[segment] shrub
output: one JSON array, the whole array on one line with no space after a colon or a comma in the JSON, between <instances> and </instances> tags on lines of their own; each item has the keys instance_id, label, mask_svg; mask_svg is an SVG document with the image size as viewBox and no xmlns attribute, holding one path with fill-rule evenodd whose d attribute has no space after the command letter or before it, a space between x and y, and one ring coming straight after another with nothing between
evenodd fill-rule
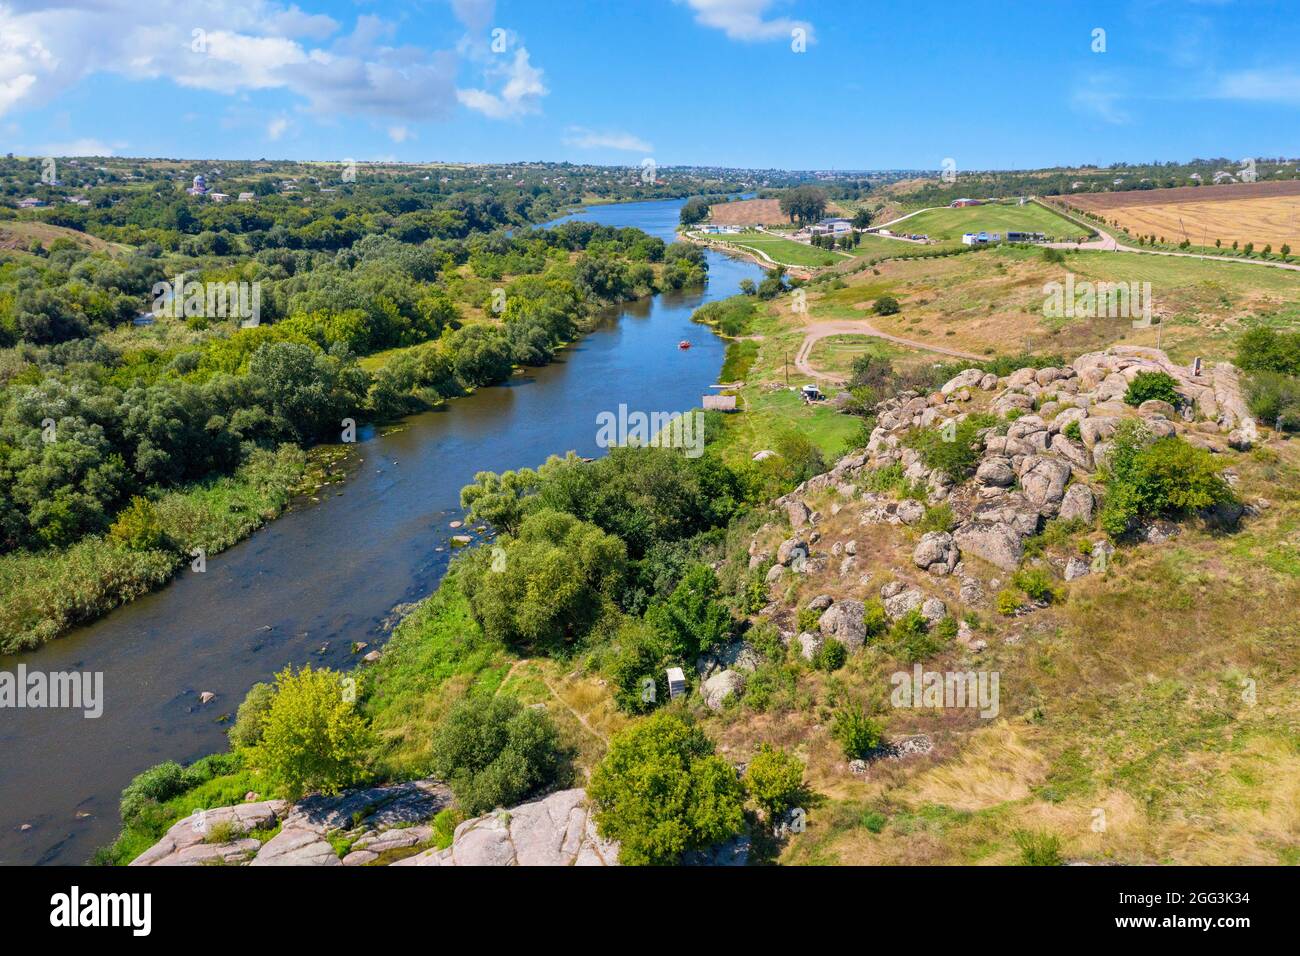
<instances>
[{"instance_id":1,"label":"shrub","mask_svg":"<svg viewBox=\"0 0 1300 956\"><path fill-rule=\"evenodd\" d=\"M1300 428L1300 379L1282 373L1269 371L1257 371L1248 378L1246 385L1246 394L1251 412L1261 421L1275 426L1279 424L1283 430L1294 431Z\"/></svg>"},{"instance_id":2,"label":"shrub","mask_svg":"<svg viewBox=\"0 0 1300 956\"><path fill-rule=\"evenodd\" d=\"M1126 390L1124 401L1128 404L1136 407L1145 401L1154 399L1167 402L1172 405L1177 406L1181 400L1175 386L1175 380L1165 372L1148 372L1144 371L1137 374Z\"/></svg>"},{"instance_id":3,"label":"shrub","mask_svg":"<svg viewBox=\"0 0 1300 956\"><path fill-rule=\"evenodd\" d=\"M942 650L946 640L935 629L933 633L927 621L919 609L913 609L896 620L890 630L889 643L894 653L907 662L913 662L925 659Z\"/></svg>"},{"instance_id":4,"label":"shrub","mask_svg":"<svg viewBox=\"0 0 1300 956\"><path fill-rule=\"evenodd\" d=\"M741 833L744 825L744 791L734 769L714 754L714 746L703 731L678 715L663 710L629 726L614 737L604 758L593 771L588 790L600 836L620 843L620 862L626 865L673 865L688 851L709 847Z\"/></svg>"},{"instance_id":5,"label":"shrub","mask_svg":"<svg viewBox=\"0 0 1300 956\"><path fill-rule=\"evenodd\" d=\"M1005 616L1013 616L1020 608L1022 603L1019 595L1013 590L1008 588L999 592L996 599L996 606L999 613Z\"/></svg>"},{"instance_id":6,"label":"shrub","mask_svg":"<svg viewBox=\"0 0 1300 956\"><path fill-rule=\"evenodd\" d=\"M844 644L833 638L827 638L814 655L814 666L820 670L832 672L842 667L847 659L847 650Z\"/></svg>"},{"instance_id":7,"label":"shrub","mask_svg":"<svg viewBox=\"0 0 1300 956\"><path fill-rule=\"evenodd\" d=\"M1019 848L1021 865L1030 866L1058 866L1062 864L1059 836L1043 832L1022 830L1015 833L1015 840Z\"/></svg>"},{"instance_id":8,"label":"shrub","mask_svg":"<svg viewBox=\"0 0 1300 956\"><path fill-rule=\"evenodd\" d=\"M744 779L745 787L750 796L764 813L770 823L797 804L802 794L804 765L798 758L783 749L764 743L747 766Z\"/></svg>"},{"instance_id":9,"label":"shrub","mask_svg":"<svg viewBox=\"0 0 1300 956\"><path fill-rule=\"evenodd\" d=\"M864 602L864 632L867 640L878 637L884 633L888 626L888 618L882 601L877 597Z\"/></svg>"},{"instance_id":10,"label":"shrub","mask_svg":"<svg viewBox=\"0 0 1300 956\"><path fill-rule=\"evenodd\" d=\"M1148 430L1133 422L1122 422L1112 441L1101 522L1103 529L1114 538L1130 531L1142 520L1157 517L1172 517L1236 501L1236 496L1218 472L1217 464L1210 453L1173 436L1151 442Z\"/></svg>"},{"instance_id":11,"label":"shrub","mask_svg":"<svg viewBox=\"0 0 1300 956\"><path fill-rule=\"evenodd\" d=\"M1023 591L1032 600L1050 602L1059 599L1059 592L1049 574L1041 568L1023 568L1016 571L1012 578L1012 584Z\"/></svg>"},{"instance_id":12,"label":"shrub","mask_svg":"<svg viewBox=\"0 0 1300 956\"><path fill-rule=\"evenodd\" d=\"M799 632L817 631L820 618L823 612L809 608L799 609L797 616L797 627Z\"/></svg>"},{"instance_id":13,"label":"shrub","mask_svg":"<svg viewBox=\"0 0 1300 956\"><path fill-rule=\"evenodd\" d=\"M264 721L275 695L274 686L264 682L258 682L251 687L237 711L235 720L227 734L233 748L252 748L261 741Z\"/></svg>"},{"instance_id":14,"label":"shrub","mask_svg":"<svg viewBox=\"0 0 1300 956\"><path fill-rule=\"evenodd\" d=\"M515 697L476 695L460 700L436 729L432 743L432 769L449 784L462 811L471 816L517 803L551 784L570 782L569 756L561 745L555 728L546 712L524 707Z\"/></svg>"},{"instance_id":15,"label":"shrub","mask_svg":"<svg viewBox=\"0 0 1300 956\"><path fill-rule=\"evenodd\" d=\"M867 715L865 711L852 706L839 709L832 716L831 735L841 746L847 759L860 759L864 758L879 747L883 738L883 726L879 721Z\"/></svg>"},{"instance_id":16,"label":"shrub","mask_svg":"<svg viewBox=\"0 0 1300 956\"><path fill-rule=\"evenodd\" d=\"M902 310L896 298L887 295L877 298L873 305L873 310L877 315L884 316L897 314Z\"/></svg>"},{"instance_id":17,"label":"shrub","mask_svg":"<svg viewBox=\"0 0 1300 956\"><path fill-rule=\"evenodd\" d=\"M926 467L944 472L953 482L962 481L975 467L981 455L984 430L997 423L993 416L982 413L973 413L955 425L914 429L905 436L904 443L918 451Z\"/></svg>"},{"instance_id":18,"label":"shrub","mask_svg":"<svg viewBox=\"0 0 1300 956\"><path fill-rule=\"evenodd\" d=\"M1070 422L1061 430L1066 438L1077 443L1082 443L1082 438L1081 427L1078 419Z\"/></svg>"},{"instance_id":19,"label":"shrub","mask_svg":"<svg viewBox=\"0 0 1300 956\"><path fill-rule=\"evenodd\" d=\"M137 775L121 793L120 812L125 826L131 826L148 806L165 802L187 790L183 768L175 761L168 761L150 768Z\"/></svg>"},{"instance_id":20,"label":"shrub","mask_svg":"<svg viewBox=\"0 0 1300 956\"><path fill-rule=\"evenodd\" d=\"M945 502L928 508L918 526L922 533L934 531L939 532L950 532L956 524L954 516L950 505Z\"/></svg>"},{"instance_id":21,"label":"shrub","mask_svg":"<svg viewBox=\"0 0 1300 956\"><path fill-rule=\"evenodd\" d=\"M115 541L134 551L152 550L161 547L166 539L162 527L152 503L143 497L136 496L131 499L129 506L121 511L110 529L110 537Z\"/></svg>"},{"instance_id":22,"label":"shrub","mask_svg":"<svg viewBox=\"0 0 1300 956\"><path fill-rule=\"evenodd\" d=\"M262 738L250 753L252 762L263 770L293 798L315 789L331 795L363 779L370 738L368 726L356 706L353 685L338 672L327 669L314 670L308 664L296 673L288 667L275 676L274 695L262 721Z\"/></svg>"},{"instance_id":23,"label":"shrub","mask_svg":"<svg viewBox=\"0 0 1300 956\"><path fill-rule=\"evenodd\" d=\"M448 807L441 810L432 820L433 836L433 844L438 849L445 849L451 846L453 842L455 829L465 819L464 814L454 807Z\"/></svg>"}]
</instances>

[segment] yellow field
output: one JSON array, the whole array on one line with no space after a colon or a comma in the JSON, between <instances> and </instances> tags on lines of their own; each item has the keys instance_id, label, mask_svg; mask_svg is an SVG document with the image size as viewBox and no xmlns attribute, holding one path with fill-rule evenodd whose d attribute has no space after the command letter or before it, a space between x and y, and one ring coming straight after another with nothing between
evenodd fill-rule
<instances>
[{"instance_id":1,"label":"yellow field","mask_svg":"<svg viewBox=\"0 0 1300 956\"><path fill-rule=\"evenodd\" d=\"M1258 250L1271 243L1275 251L1284 243L1300 250L1300 196L1275 196L1263 198L1125 206L1097 210L1109 220L1117 220L1134 235L1155 235L1169 242L1179 242L1186 238L1196 245L1212 245L1217 238L1227 247L1235 240L1242 244L1253 242Z\"/></svg>"}]
</instances>

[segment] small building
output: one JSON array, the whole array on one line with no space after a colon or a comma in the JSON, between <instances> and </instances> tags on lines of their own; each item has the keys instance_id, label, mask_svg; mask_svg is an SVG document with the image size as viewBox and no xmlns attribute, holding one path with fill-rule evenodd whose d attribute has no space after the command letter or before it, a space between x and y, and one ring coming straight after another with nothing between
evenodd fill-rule
<instances>
[{"instance_id":1,"label":"small building","mask_svg":"<svg viewBox=\"0 0 1300 956\"><path fill-rule=\"evenodd\" d=\"M240 192L238 195L238 202L244 203L245 202L253 202L255 199L255 194L252 192Z\"/></svg>"},{"instance_id":2,"label":"small building","mask_svg":"<svg viewBox=\"0 0 1300 956\"><path fill-rule=\"evenodd\" d=\"M851 232L852 228L850 219L839 217L826 217L810 227L810 232L815 235L839 235Z\"/></svg>"},{"instance_id":3,"label":"small building","mask_svg":"<svg viewBox=\"0 0 1300 956\"><path fill-rule=\"evenodd\" d=\"M985 201L971 198L960 198L950 202L950 208L959 208L971 206L976 206L984 204Z\"/></svg>"},{"instance_id":4,"label":"small building","mask_svg":"<svg viewBox=\"0 0 1300 956\"><path fill-rule=\"evenodd\" d=\"M37 208L44 207L46 203L42 200L34 197L29 197L19 201L18 208L23 209Z\"/></svg>"},{"instance_id":5,"label":"small building","mask_svg":"<svg viewBox=\"0 0 1300 956\"><path fill-rule=\"evenodd\" d=\"M705 411L735 412L737 409L737 401L735 395L706 395L702 397L702 406Z\"/></svg>"},{"instance_id":6,"label":"small building","mask_svg":"<svg viewBox=\"0 0 1300 956\"><path fill-rule=\"evenodd\" d=\"M802 386L801 393L806 402L815 402L824 400L824 395L816 384L809 383Z\"/></svg>"},{"instance_id":7,"label":"small building","mask_svg":"<svg viewBox=\"0 0 1300 956\"><path fill-rule=\"evenodd\" d=\"M143 312L136 315L132 321L134 326L151 326L155 324L155 316L151 313L147 312Z\"/></svg>"},{"instance_id":8,"label":"small building","mask_svg":"<svg viewBox=\"0 0 1300 956\"><path fill-rule=\"evenodd\" d=\"M682 696L686 693L686 680L683 670L679 667L671 667L666 670L666 675L670 700Z\"/></svg>"},{"instance_id":9,"label":"small building","mask_svg":"<svg viewBox=\"0 0 1300 956\"><path fill-rule=\"evenodd\" d=\"M223 202L230 198L229 195L219 192L212 192L208 194L208 198L212 201L218 203Z\"/></svg>"},{"instance_id":10,"label":"small building","mask_svg":"<svg viewBox=\"0 0 1300 956\"><path fill-rule=\"evenodd\" d=\"M1009 231L1006 235L1007 242L1015 242L1038 243L1046 241L1045 234L1036 232L1029 232Z\"/></svg>"}]
</instances>

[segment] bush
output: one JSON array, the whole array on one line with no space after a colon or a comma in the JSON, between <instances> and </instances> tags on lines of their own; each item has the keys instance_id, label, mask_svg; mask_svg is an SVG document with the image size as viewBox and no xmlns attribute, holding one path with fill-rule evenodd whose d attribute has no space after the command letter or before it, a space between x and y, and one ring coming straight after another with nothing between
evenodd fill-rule
<instances>
[{"instance_id":1,"label":"bush","mask_svg":"<svg viewBox=\"0 0 1300 956\"><path fill-rule=\"evenodd\" d=\"M927 508L922 520L918 524L918 528L922 533L934 531L939 532L951 532L956 523L950 504L945 503Z\"/></svg>"},{"instance_id":2,"label":"bush","mask_svg":"<svg viewBox=\"0 0 1300 956\"><path fill-rule=\"evenodd\" d=\"M996 599L996 607L999 613L1005 616L1012 616L1019 610L1022 604L1019 594L1015 591L1009 588L999 592Z\"/></svg>"},{"instance_id":3,"label":"bush","mask_svg":"<svg viewBox=\"0 0 1300 956\"><path fill-rule=\"evenodd\" d=\"M796 757L783 749L764 743L747 766L744 779L745 787L750 796L764 813L769 823L777 819L797 803L802 795L803 785L804 764Z\"/></svg>"},{"instance_id":4,"label":"bush","mask_svg":"<svg viewBox=\"0 0 1300 956\"><path fill-rule=\"evenodd\" d=\"M272 685L264 682L258 682L251 687L237 710L235 721L228 732L228 737L233 748L250 748L255 746L261 741L264 721L275 695L275 690Z\"/></svg>"},{"instance_id":5,"label":"bush","mask_svg":"<svg viewBox=\"0 0 1300 956\"><path fill-rule=\"evenodd\" d=\"M983 431L997 423L993 416L975 412L957 424L932 428L916 428L907 433L903 442L918 452L927 467L941 471L955 482L965 479L975 467L981 456L983 437Z\"/></svg>"},{"instance_id":6,"label":"bush","mask_svg":"<svg viewBox=\"0 0 1300 956\"><path fill-rule=\"evenodd\" d=\"M620 843L620 863L627 865L670 865L678 863L685 852L718 844L740 833L744 825L744 791L734 769L714 754L714 745L702 731L677 714L661 711L631 725L613 738L605 756L592 773L588 791L600 836Z\"/></svg>"},{"instance_id":7,"label":"bush","mask_svg":"<svg viewBox=\"0 0 1300 956\"><path fill-rule=\"evenodd\" d=\"M251 752L251 760L295 799L311 791L333 794L363 779L370 738L368 726L356 707L354 686L343 675L329 669L313 669L308 664L296 673L289 667L276 675L273 697L262 721L262 738Z\"/></svg>"},{"instance_id":8,"label":"bush","mask_svg":"<svg viewBox=\"0 0 1300 956\"><path fill-rule=\"evenodd\" d=\"M817 669L829 672L836 671L844 665L847 659L847 650L844 644L833 638L827 638L815 654L813 662Z\"/></svg>"},{"instance_id":9,"label":"bush","mask_svg":"<svg viewBox=\"0 0 1300 956\"><path fill-rule=\"evenodd\" d=\"M1267 371L1257 371L1248 378L1246 385L1246 395L1250 410L1260 421L1290 431L1300 430L1300 379L1282 373Z\"/></svg>"},{"instance_id":10,"label":"bush","mask_svg":"<svg viewBox=\"0 0 1300 956\"><path fill-rule=\"evenodd\" d=\"M1128 404L1135 407L1148 400L1161 400L1177 407L1181 400L1176 390L1175 380L1165 372L1148 372L1144 371L1137 374L1126 390L1124 401Z\"/></svg>"},{"instance_id":11,"label":"bush","mask_svg":"<svg viewBox=\"0 0 1300 956\"><path fill-rule=\"evenodd\" d=\"M1058 866L1062 864L1059 837L1054 834L1034 831L1016 831L1015 840L1020 850L1020 865L1031 866Z\"/></svg>"},{"instance_id":12,"label":"bush","mask_svg":"<svg viewBox=\"0 0 1300 956\"><path fill-rule=\"evenodd\" d=\"M809 608L799 609L796 619L797 627L798 632L812 632L818 629L819 621L823 612Z\"/></svg>"},{"instance_id":13,"label":"bush","mask_svg":"<svg viewBox=\"0 0 1300 956\"><path fill-rule=\"evenodd\" d=\"M831 735L840 745L846 757L851 760L864 758L879 747L883 739L883 727L881 723L856 707L844 707L835 712L832 719Z\"/></svg>"},{"instance_id":14,"label":"bush","mask_svg":"<svg viewBox=\"0 0 1300 956\"><path fill-rule=\"evenodd\" d=\"M437 728L432 743L432 768L450 786L462 811L470 816L518 803L548 786L570 783L569 755L561 745L554 725L544 711L524 707L514 697L475 695L459 702Z\"/></svg>"},{"instance_id":15,"label":"bush","mask_svg":"<svg viewBox=\"0 0 1300 956\"><path fill-rule=\"evenodd\" d=\"M1218 472L1218 467L1210 453L1173 436L1152 442L1146 429L1132 421L1122 422L1112 441L1104 502L1101 514L1101 527L1114 538L1133 529L1142 520L1158 517L1174 517L1236 501L1236 496Z\"/></svg>"},{"instance_id":16,"label":"bush","mask_svg":"<svg viewBox=\"0 0 1300 956\"><path fill-rule=\"evenodd\" d=\"M913 609L896 620L890 630L889 643L894 653L907 662L916 662L932 656L942 650L946 640L937 628L933 631L919 609Z\"/></svg>"},{"instance_id":17,"label":"bush","mask_svg":"<svg viewBox=\"0 0 1300 956\"><path fill-rule=\"evenodd\" d=\"M1030 598L1035 601L1051 602L1058 599L1060 594L1058 589L1047 572L1040 568L1022 568L1013 574L1012 583L1015 587L1019 588Z\"/></svg>"},{"instance_id":18,"label":"bush","mask_svg":"<svg viewBox=\"0 0 1300 956\"><path fill-rule=\"evenodd\" d=\"M1069 421L1062 431L1066 438L1076 443L1082 443L1082 435L1079 420Z\"/></svg>"},{"instance_id":19,"label":"bush","mask_svg":"<svg viewBox=\"0 0 1300 956\"><path fill-rule=\"evenodd\" d=\"M121 511L110 529L110 537L115 541L134 551L143 551L161 548L166 540L162 527L152 503L143 497L136 496L131 499L129 506Z\"/></svg>"},{"instance_id":20,"label":"bush","mask_svg":"<svg viewBox=\"0 0 1300 956\"><path fill-rule=\"evenodd\" d=\"M901 310L900 304L894 297L886 295L876 299L873 305L873 310L877 315L884 316L898 314Z\"/></svg>"}]
</instances>

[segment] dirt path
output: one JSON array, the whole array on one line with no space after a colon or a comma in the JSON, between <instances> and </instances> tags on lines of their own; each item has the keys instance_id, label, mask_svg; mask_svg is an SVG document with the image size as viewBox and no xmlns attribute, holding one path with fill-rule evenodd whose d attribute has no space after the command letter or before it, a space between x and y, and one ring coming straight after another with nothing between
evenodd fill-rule
<instances>
[{"instance_id":1,"label":"dirt path","mask_svg":"<svg viewBox=\"0 0 1300 956\"><path fill-rule=\"evenodd\" d=\"M826 337L837 335L858 335L877 338L914 349L977 362L985 361L986 357L904 338L879 331L860 320L830 320L811 324L806 327L805 336L795 357L795 366L802 373L811 377L833 382L843 382L843 376L818 371L810 364L809 357L817 342Z\"/></svg>"},{"instance_id":2,"label":"dirt path","mask_svg":"<svg viewBox=\"0 0 1300 956\"><path fill-rule=\"evenodd\" d=\"M608 738L590 725L585 718L562 698L544 674L539 671L538 676L557 703L571 714L584 729L593 736L604 743L608 744ZM498 693L522 666L533 663L536 659L522 658L515 662L502 680L498 687Z\"/></svg>"}]
</instances>

